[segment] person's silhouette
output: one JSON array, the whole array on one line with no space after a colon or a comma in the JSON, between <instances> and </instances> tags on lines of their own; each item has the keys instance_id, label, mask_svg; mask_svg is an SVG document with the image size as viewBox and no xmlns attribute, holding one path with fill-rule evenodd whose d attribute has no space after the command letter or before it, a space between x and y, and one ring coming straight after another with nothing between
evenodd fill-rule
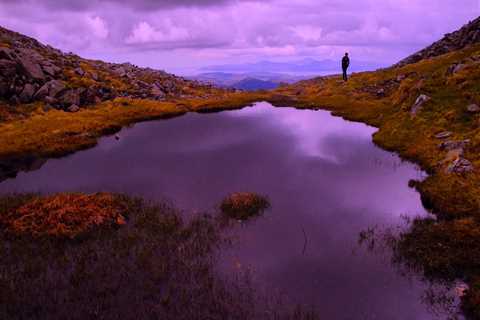
<instances>
[{"instance_id":1,"label":"person's silhouette","mask_svg":"<svg viewBox=\"0 0 480 320\"><path fill-rule=\"evenodd\" d=\"M350 61L349 56L347 51L342 59L343 78L344 81L348 81L348 79L347 70L350 64Z\"/></svg>"}]
</instances>

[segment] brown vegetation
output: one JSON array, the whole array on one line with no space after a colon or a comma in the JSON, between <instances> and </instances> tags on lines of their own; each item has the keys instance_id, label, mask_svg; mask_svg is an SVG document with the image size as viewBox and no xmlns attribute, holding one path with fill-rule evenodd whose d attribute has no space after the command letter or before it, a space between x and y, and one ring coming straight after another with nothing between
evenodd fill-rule
<instances>
[{"instance_id":1,"label":"brown vegetation","mask_svg":"<svg viewBox=\"0 0 480 320\"><path fill-rule=\"evenodd\" d=\"M32 238L37 233L35 228L22 229L21 233L12 234L4 224L0 225L0 319L216 319L317 319L315 313L291 306L283 306L276 297L259 295L253 288L248 277L231 278L220 276L215 268L215 250L224 243L216 220L206 215L199 215L189 222L185 222L176 210L164 204L152 204L120 195L99 194L93 195L60 195L45 197L34 195L19 195L0 198L0 218L10 213L40 208L44 216L57 216L60 211L69 209L72 214L76 212L83 216L82 222L95 220L99 214L92 208L97 207L102 212L122 212L126 219L119 228L95 228L73 239L46 232L44 237ZM43 223L42 230L60 230L64 223L61 219L49 219ZM85 204L89 209L82 208L80 204ZM108 220L115 215L107 214Z\"/></svg>"},{"instance_id":2,"label":"brown vegetation","mask_svg":"<svg viewBox=\"0 0 480 320\"><path fill-rule=\"evenodd\" d=\"M113 195L102 193L90 195L75 193L69 194L59 194L50 196L43 198L34 197L20 207L11 209L0 216L0 222L3 226L6 232L16 235L24 235L31 236L36 238L48 236L53 237L63 237L74 238L78 236L102 227L110 227L116 225L123 225L126 223L123 215L124 207L115 199Z\"/></svg>"},{"instance_id":3,"label":"brown vegetation","mask_svg":"<svg viewBox=\"0 0 480 320\"><path fill-rule=\"evenodd\" d=\"M238 220L246 220L253 217L261 214L270 207L270 203L265 197L258 195L254 193L244 192L238 192L230 195L223 200L220 207L224 215L230 218Z\"/></svg>"}]
</instances>

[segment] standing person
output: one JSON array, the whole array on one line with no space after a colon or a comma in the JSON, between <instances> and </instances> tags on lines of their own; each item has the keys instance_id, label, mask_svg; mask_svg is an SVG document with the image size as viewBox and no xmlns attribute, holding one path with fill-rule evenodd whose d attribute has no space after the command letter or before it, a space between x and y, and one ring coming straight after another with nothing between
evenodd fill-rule
<instances>
[{"instance_id":1,"label":"standing person","mask_svg":"<svg viewBox=\"0 0 480 320\"><path fill-rule=\"evenodd\" d=\"M348 79L347 70L350 64L350 61L348 51L344 56L342 60L343 78L344 81L348 81Z\"/></svg>"}]
</instances>

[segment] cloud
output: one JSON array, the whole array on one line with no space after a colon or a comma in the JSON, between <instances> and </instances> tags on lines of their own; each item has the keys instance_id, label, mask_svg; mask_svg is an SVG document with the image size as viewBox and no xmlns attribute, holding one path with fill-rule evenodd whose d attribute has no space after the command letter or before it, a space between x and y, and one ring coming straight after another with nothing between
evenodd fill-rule
<instances>
[{"instance_id":1,"label":"cloud","mask_svg":"<svg viewBox=\"0 0 480 320\"><path fill-rule=\"evenodd\" d=\"M158 30L152 27L149 23L144 21L137 24L132 31L132 32L127 38L125 42L128 44L140 44L147 43L184 41L189 39L190 35L187 29L178 27L174 25L170 19L166 19L164 23L163 30Z\"/></svg>"},{"instance_id":2,"label":"cloud","mask_svg":"<svg viewBox=\"0 0 480 320\"><path fill-rule=\"evenodd\" d=\"M97 16L93 17L88 17L86 18L86 22L87 24L90 28L94 36L101 39L105 39L107 38L109 34L109 30L105 21L101 18Z\"/></svg>"},{"instance_id":3,"label":"cloud","mask_svg":"<svg viewBox=\"0 0 480 320\"><path fill-rule=\"evenodd\" d=\"M5 3L10 4L14 3L19 4L37 5L45 7L52 10L79 11L87 11L102 5L115 5L126 8L143 11L177 8L182 7L203 7L222 6L235 3L248 2L252 2L256 1L261 2L267 2L270 0L93 0L83 1L61 0L44 0L40 1L36 0L1 0Z\"/></svg>"},{"instance_id":4,"label":"cloud","mask_svg":"<svg viewBox=\"0 0 480 320\"><path fill-rule=\"evenodd\" d=\"M479 14L478 0L462 0L462 6L458 6L458 0L294 0L110 0L73 1L69 0L0 0L0 23L8 28L24 33L65 51L72 51L91 58L99 58L114 61L130 60L136 64L157 66L161 64L169 67L244 62L251 62L262 59L284 59L301 57L336 58L346 50L352 53L352 59L377 61L381 63L392 63L440 38L443 34L457 29Z\"/></svg>"}]
</instances>

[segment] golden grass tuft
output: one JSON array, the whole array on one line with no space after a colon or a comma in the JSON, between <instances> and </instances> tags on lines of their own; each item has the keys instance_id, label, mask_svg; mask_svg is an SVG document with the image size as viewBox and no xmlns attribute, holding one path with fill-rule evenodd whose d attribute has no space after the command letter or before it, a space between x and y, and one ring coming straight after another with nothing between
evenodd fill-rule
<instances>
[{"instance_id":1,"label":"golden grass tuft","mask_svg":"<svg viewBox=\"0 0 480 320\"><path fill-rule=\"evenodd\" d=\"M105 193L90 194L72 193L58 194L41 198L35 197L19 207L11 210L0 217L0 223L4 225L6 231L10 234L31 236L35 238L48 236L49 237L74 238L78 236L89 232L101 227L110 227L116 225L122 225L126 223L123 213L125 209L121 202L117 201L114 195Z\"/></svg>"}]
</instances>

